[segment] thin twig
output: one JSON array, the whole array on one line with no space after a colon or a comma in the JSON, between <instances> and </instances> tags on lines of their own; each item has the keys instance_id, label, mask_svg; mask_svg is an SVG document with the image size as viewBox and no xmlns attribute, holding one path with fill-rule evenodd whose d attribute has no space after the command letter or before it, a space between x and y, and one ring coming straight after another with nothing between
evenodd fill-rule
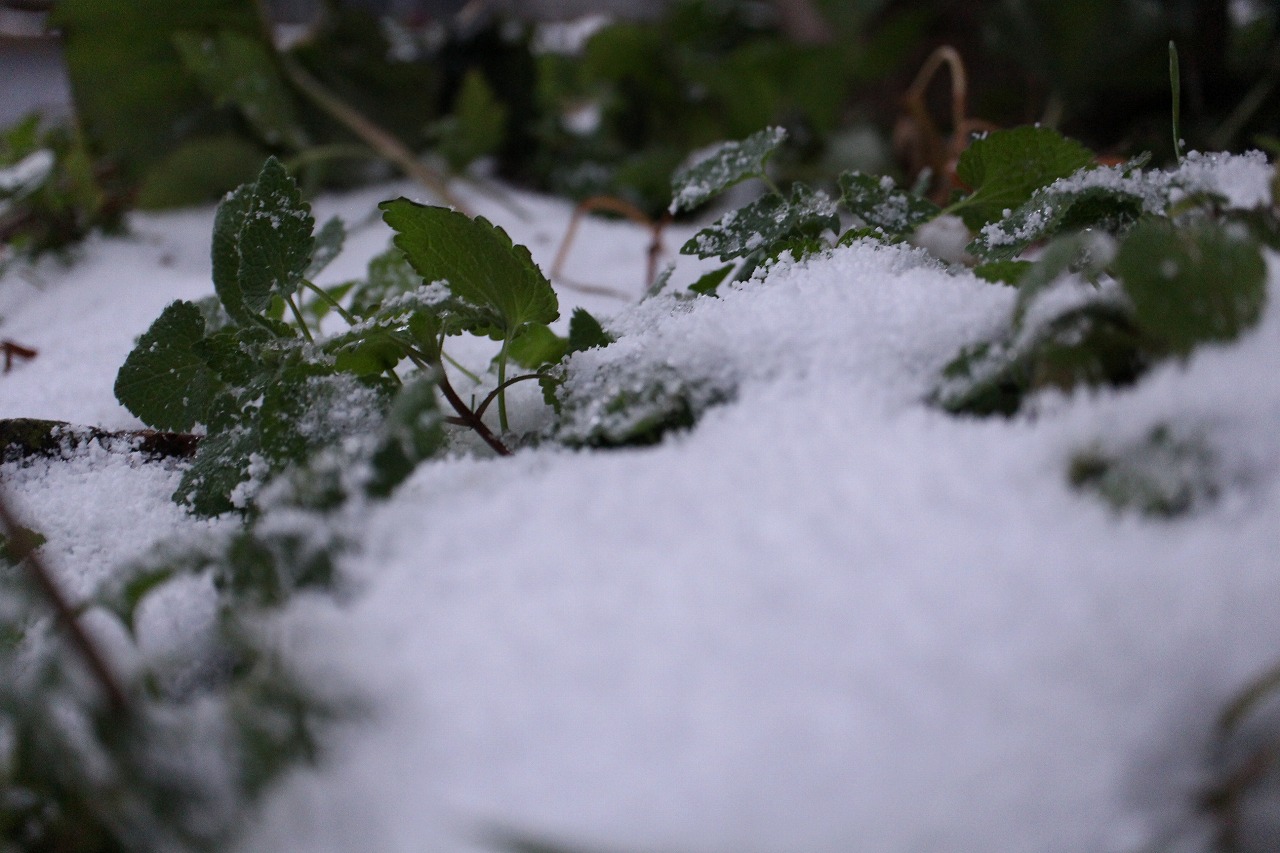
<instances>
[{"instance_id":1,"label":"thin twig","mask_svg":"<svg viewBox=\"0 0 1280 853\"><path fill-rule=\"evenodd\" d=\"M483 417L484 413L494 400L498 398L500 392L511 386L520 382L525 381L544 378L542 374L533 373L531 374L524 374L510 379L503 382L486 396L474 412L477 417Z\"/></svg>"},{"instance_id":2,"label":"thin twig","mask_svg":"<svg viewBox=\"0 0 1280 853\"><path fill-rule=\"evenodd\" d=\"M19 563L26 566L32 579L53 608L57 619L66 630L73 644L106 696L113 710L118 713L127 712L129 705L125 691L107 663L105 658L79 623L76 614L34 546L21 533L22 528L10 510L0 491L0 522L10 539L12 555Z\"/></svg>"},{"instance_id":3,"label":"thin twig","mask_svg":"<svg viewBox=\"0 0 1280 853\"><path fill-rule=\"evenodd\" d=\"M342 124L382 157L393 164L408 176L418 181L458 211L471 215L448 188L444 178L438 173L424 165L404 143L328 90L294 59L281 55L281 64L288 78L323 111Z\"/></svg>"},{"instance_id":4,"label":"thin twig","mask_svg":"<svg viewBox=\"0 0 1280 853\"><path fill-rule=\"evenodd\" d=\"M621 215L651 232L651 241L647 251L646 288L653 282L662 248L662 233L671 218L669 214L656 221L647 215L637 206L623 199L600 195L586 198L575 207L571 220L551 268L551 278L560 279L570 249L575 239L582 218L589 212L606 211ZM611 291L589 285L573 284L575 288L588 292L603 293L609 295L618 295Z\"/></svg>"},{"instance_id":5,"label":"thin twig","mask_svg":"<svg viewBox=\"0 0 1280 853\"><path fill-rule=\"evenodd\" d=\"M509 456L513 453L465 403L454 390L442 365L437 380L438 385L444 394L446 399L455 410L464 423L472 429L500 456Z\"/></svg>"}]
</instances>

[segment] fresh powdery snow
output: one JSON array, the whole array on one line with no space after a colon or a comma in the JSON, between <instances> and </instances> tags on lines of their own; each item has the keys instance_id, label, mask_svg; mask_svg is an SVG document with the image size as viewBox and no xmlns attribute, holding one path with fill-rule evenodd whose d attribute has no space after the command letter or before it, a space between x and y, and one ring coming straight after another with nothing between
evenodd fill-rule
<instances>
[{"instance_id":1,"label":"fresh powdery snow","mask_svg":"<svg viewBox=\"0 0 1280 853\"><path fill-rule=\"evenodd\" d=\"M494 850L493 838L515 835L586 851L967 853L1207 851L1213 827L1197 804L1214 778L1214 721L1235 695L1280 659L1280 268L1273 260L1264 319L1240 340L1158 368L1135 388L1042 397L1016 419L952 418L924 402L958 348L995 332L1013 309L1013 292L905 249L863 243L771 269L712 298L640 301L647 233L622 223L591 222L581 233L564 275L593 289L561 288L563 318L582 303L621 338L613 347L574 355L584 365L654 364L734 390L732 401L709 409L696 428L648 449L579 452L544 445L503 460L475 452L428 463L363 521L363 551L344 566L355 593L339 601L304 595L285 614L281 643L294 663L368 709L333 729L321 764L291 771L245 824L241 853L417 853ZM120 429L139 426L112 398L114 370L167 301L210 294L207 256L212 210L133 218L131 238L91 241L77 266L40 265L30 282L13 275L0 283L0 333L41 352L0 379L0 417L47 417ZM79 596L163 535L195 535L217 523L189 519L169 500L180 472L125 455L89 452L75 458L0 468L6 490L50 540L45 553ZM1068 462L1079 450L1125 448L1162 423L1205 438L1226 480L1217 503L1174 522L1120 514L1068 485ZM511 193L518 213L486 196L470 200L548 266L571 213L568 204ZM404 186L321 200L318 219L336 212L358 227L325 281L357 276L390 235L367 214ZM512 403L513 416L535 429L548 418L527 382ZM1246 163L1200 159L1192 167L1231 188ZM454 356L483 368L489 354L460 347ZM693 281L699 268L684 258L673 280ZM153 613L156 636L182 632ZM173 613L200 606L171 593Z\"/></svg>"}]
</instances>

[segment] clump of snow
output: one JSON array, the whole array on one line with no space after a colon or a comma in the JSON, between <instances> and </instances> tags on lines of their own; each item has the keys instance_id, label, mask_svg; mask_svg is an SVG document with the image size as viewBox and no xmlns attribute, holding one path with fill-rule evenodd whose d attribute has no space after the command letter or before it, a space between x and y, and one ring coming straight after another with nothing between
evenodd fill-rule
<instances>
[{"instance_id":1,"label":"clump of snow","mask_svg":"<svg viewBox=\"0 0 1280 853\"><path fill-rule=\"evenodd\" d=\"M944 269L919 251L861 243L800 262L782 262L711 299L654 298L632 307L595 293L580 298L620 340L573 356L569 381L586 396L613 371L668 370L734 386L733 400L705 411L697 427L648 450L589 452L542 446L503 460L464 456L423 464L392 498L360 518L361 549L343 560L358 595L347 605L304 597L276 628L291 663L362 693L372 713L338 731L321 765L296 770L246 823L241 851L337 853L372 850L480 851L492 830L509 830L587 848L701 851L1080 851L1207 850L1213 828L1196 803L1211 782L1214 721L1231 698L1280 658L1280 527L1280 269L1272 262L1264 319L1241 339L1161 366L1135 388L1055 397L1019 419L952 418L922 402L950 355L1007 323L1013 291ZM193 216L142 219L138 238L90 243L85 261L14 302L5 334L37 344L42 356L0 379L0 416L39 416L134 426L109 396L114 372L137 336L172 298L207 295L210 209ZM165 532L203 529L169 501L180 472L116 455L0 469L25 516L50 536L50 557L80 594ZM1127 447L1162 423L1199 435L1231 474L1215 504L1173 523L1118 514L1067 484L1069 460L1084 447ZM639 277L648 234L613 223L582 241L577 263L620 290ZM571 208L521 197L538 215L520 222L481 198L473 203L546 262ZM381 227L357 234L328 274L355 275L388 238ZM353 221L399 188L322 201ZM1195 165L1215 187L1256 166L1228 159ZM194 583L187 610L198 622L201 587Z\"/></svg>"}]
</instances>

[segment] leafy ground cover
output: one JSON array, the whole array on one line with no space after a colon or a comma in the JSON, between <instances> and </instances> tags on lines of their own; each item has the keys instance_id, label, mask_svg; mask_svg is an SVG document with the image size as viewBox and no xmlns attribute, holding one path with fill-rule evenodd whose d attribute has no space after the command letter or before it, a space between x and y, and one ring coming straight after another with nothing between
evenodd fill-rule
<instances>
[{"instance_id":1,"label":"leafy ground cover","mask_svg":"<svg viewBox=\"0 0 1280 853\"><path fill-rule=\"evenodd\" d=\"M84 621L130 693L125 729L35 604L6 611L6 642L23 676L4 695L10 722L8 843L137 850L176 845L254 850L475 849L973 849L1266 850L1276 833L1272 668L1280 632L1275 615L1280 331L1269 223L1273 169L1262 156L1189 155L1177 169L1084 166L1076 146L1047 132L1017 129L976 142L958 168L975 200L953 202L991 266L981 276L902 241L916 226L944 227L950 215L883 179L847 174L837 200L799 185L670 236L685 252L648 294L641 283L649 232L619 222L590 222L566 275L617 291L614 297L541 278L571 212L566 203L515 195L524 217L481 197L466 199L505 228L404 200L376 205L412 188L384 187L304 205L274 164L215 210L131 217L132 237L91 240L81 265L37 267L41 281L6 291L6 330L40 352L5 375L2 417L49 418L120 432L151 426L248 440L244 452L215 455L234 476L214 493L240 511L217 514L190 490L195 463L150 461L127 438L83 438L77 451L4 463L5 488L73 602L93 602ZM769 132L705 152L677 178L677 201L764 176L782 134ZM468 279L449 249L474 242L502 275ZM504 361L526 361L538 380L507 385L504 419L495 400ZM1001 256L1010 241L1049 240L1029 266ZM1000 146L1036 152L1021 169L1001 169ZM1147 304L1153 274L1180 297ZM392 238L418 275L387 266ZM481 414L503 455L462 413ZM1118 349L1128 374L1096 369ZM462 403L451 423L443 373ZM10 560L35 541L10 536ZM25 600L10 570L8 603Z\"/></svg>"}]
</instances>

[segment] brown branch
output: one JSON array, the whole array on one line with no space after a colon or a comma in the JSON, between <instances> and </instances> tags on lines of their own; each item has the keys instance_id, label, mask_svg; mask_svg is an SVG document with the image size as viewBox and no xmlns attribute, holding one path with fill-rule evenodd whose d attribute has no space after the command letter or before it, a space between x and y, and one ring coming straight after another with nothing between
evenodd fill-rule
<instances>
[{"instance_id":1,"label":"brown branch","mask_svg":"<svg viewBox=\"0 0 1280 853\"><path fill-rule=\"evenodd\" d=\"M551 278L560 279L571 247L575 239L582 218L589 212L602 211L616 213L651 231L651 241L647 251L646 288L653 282L662 248L662 234L671 217L669 213L659 220L654 220L635 205L623 199L604 195L589 197L580 202L575 208L566 232L551 268ZM573 284L577 289L617 296L613 291L586 285Z\"/></svg>"},{"instance_id":2,"label":"brown branch","mask_svg":"<svg viewBox=\"0 0 1280 853\"><path fill-rule=\"evenodd\" d=\"M489 428L478 415L469 408L453 388L442 365L438 371L437 383L447 400L457 413L461 422L472 429L500 456L511 456L512 452Z\"/></svg>"},{"instance_id":3,"label":"brown branch","mask_svg":"<svg viewBox=\"0 0 1280 853\"><path fill-rule=\"evenodd\" d=\"M56 456L64 452L96 441L112 449L122 444L128 451L137 451L160 458L191 458L199 447L200 437L192 434L145 430L109 431L94 427L78 426L63 421L22 418L12 419L0 419L0 461L38 456Z\"/></svg>"},{"instance_id":4,"label":"brown branch","mask_svg":"<svg viewBox=\"0 0 1280 853\"><path fill-rule=\"evenodd\" d=\"M9 339L0 340L0 349L3 353L4 359L4 365L3 372L7 374L11 371L14 359L32 360L38 355L38 351L33 348L23 346Z\"/></svg>"},{"instance_id":5,"label":"brown branch","mask_svg":"<svg viewBox=\"0 0 1280 853\"><path fill-rule=\"evenodd\" d=\"M100 651L78 621L75 611L66 598L32 542L8 507L2 492L0 492L0 524L8 535L11 556L20 564L26 566L32 580L52 607L58 621L66 631L72 643L103 691L113 711L121 714L128 711L129 705L125 691Z\"/></svg>"}]
</instances>

